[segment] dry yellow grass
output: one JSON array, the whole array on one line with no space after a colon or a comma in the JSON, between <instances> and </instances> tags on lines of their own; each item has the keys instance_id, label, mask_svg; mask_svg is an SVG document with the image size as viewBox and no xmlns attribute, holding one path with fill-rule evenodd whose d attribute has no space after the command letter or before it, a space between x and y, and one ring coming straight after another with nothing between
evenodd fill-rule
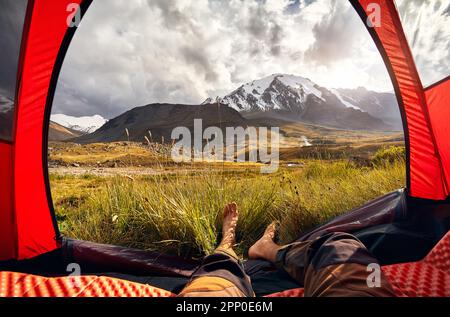
<instances>
[{"instance_id":1,"label":"dry yellow grass","mask_svg":"<svg viewBox=\"0 0 450 317\"><path fill-rule=\"evenodd\" d=\"M282 221L282 238L285 243L297 237L300 233L381 195L404 186L405 168L403 160L398 158L392 161L388 159L369 167L362 167L348 160L334 161L309 160L304 167L284 168L274 175L259 175L259 169L247 168L220 171L194 172L185 171L181 173L139 176L132 180L126 177L68 176L51 176L52 192L63 234L75 238L147 249L155 249L190 256L199 256L212 252L220 236L220 214L225 202L236 201L242 210L238 228L239 250L242 254L260 235L267 224L276 219Z\"/></svg>"}]
</instances>

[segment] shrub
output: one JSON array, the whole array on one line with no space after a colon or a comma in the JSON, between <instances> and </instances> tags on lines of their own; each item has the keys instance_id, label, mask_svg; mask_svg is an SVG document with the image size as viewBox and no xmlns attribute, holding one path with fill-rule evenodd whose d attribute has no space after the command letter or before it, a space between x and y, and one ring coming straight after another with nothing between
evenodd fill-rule
<instances>
[{"instance_id":1,"label":"shrub","mask_svg":"<svg viewBox=\"0 0 450 317\"><path fill-rule=\"evenodd\" d=\"M391 164L395 162L400 162L398 161L404 162L406 158L406 152L405 147L393 146L392 147L380 149L380 150L376 152L372 159L372 163L376 166L382 165L385 164Z\"/></svg>"}]
</instances>

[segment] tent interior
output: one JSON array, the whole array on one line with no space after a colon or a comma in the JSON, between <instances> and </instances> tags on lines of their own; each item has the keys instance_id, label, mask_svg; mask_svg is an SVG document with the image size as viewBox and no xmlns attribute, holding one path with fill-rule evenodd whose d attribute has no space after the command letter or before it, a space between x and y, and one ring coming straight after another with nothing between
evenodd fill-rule
<instances>
[{"instance_id":1,"label":"tent interior","mask_svg":"<svg viewBox=\"0 0 450 317\"><path fill-rule=\"evenodd\" d=\"M69 3L78 3L83 17L93 0L61 0L55 3L44 0L8 1L0 15L22 15L25 22L22 29L10 34L18 39L14 58L16 65L7 70L14 79L8 84L12 101L10 126L0 127L0 274L0 296L79 296L95 284L90 278L97 277L98 283L110 283L112 288L127 289L132 285L134 290L98 293L92 291L87 296L172 296L181 290L202 261L145 251L70 239L61 236L58 229L50 190L47 161L49 120L56 86L65 55L76 30L66 25L66 8ZM298 241L314 238L326 232L349 232L359 238L380 263L400 296L450 296L450 185L450 143L448 139L450 108L450 82L448 77L424 88L407 40L395 3L389 0L350 0L364 23L372 13L370 3L377 3L381 9L381 25L377 27L366 26L382 56L391 77L402 115L407 148L407 187L374 200L300 236ZM301 286L266 261L246 260L245 265L257 296L301 296ZM86 279L76 292L66 284L67 269L73 262L83 267L82 274ZM426 271L423 284L418 286L412 280ZM148 285L156 289L143 291L140 285ZM22 285L28 278L32 281L26 288Z\"/></svg>"}]
</instances>

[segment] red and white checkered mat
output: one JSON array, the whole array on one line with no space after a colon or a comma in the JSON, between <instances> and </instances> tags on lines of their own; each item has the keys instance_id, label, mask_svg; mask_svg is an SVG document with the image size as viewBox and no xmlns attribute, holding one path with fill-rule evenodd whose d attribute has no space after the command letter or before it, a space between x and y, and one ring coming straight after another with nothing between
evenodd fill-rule
<instances>
[{"instance_id":1,"label":"red and white checkered mat","mask_svg":"<svg viewBox=\"0 0 450 317\"><path fill-rule=\"evenodd\" d=\"M152 286L106 277L89 276L71 277L51 278L12 272L0 272L0 297L171 297L175 294Z\"/></svg>"},{"instance_id":2,"label":"red and white checkered mat","mask_svg":"<svg viewBox=\"0 0 450 317\"><path fill-rule=\"evenodd\" d=\"M417 262L415 263L411 263L387 266L383 268L384 272L391 284L397 296L404 297L450 297L450 274L439 269L432 265L422 262Z\"/></svg>"},{"instance_id":3,"label":"red and white checkered mat","mask_svg":"<svg viewBox=\"0 0 450 317\"><path fill-rule=\"evenodd\" d=\"M391 283L398 296L415 297L450 297L450 232L448 232L445 237L441 240L423 261L412 263L392 265L384 267L383 270Z\"/></svg>"},{"instance_id":4,"label":"red and white checkered mat","mask_svg":"<svg viewBox=\"0 0 450 317\"><path fill-rule=\"evenodd\" d=\"M450 275L450 231L446 235L430 253L424 261L429 264L434 266L434 267L443 271Z\"/></svg>"},{"instance_id":5,"label":"red and white checkered mat","mask_svg":"<svg viewBox=\"0 0 450 317\"><path fill-rule=\"evenodd\" d=\"M383 267L383 271L390 282L397 296L402 297L450 297L450 232L448 232L444 238L440 241L424 260L418 262L392 265ZM295 289L269 295L269 297L304 297L304 289Z\"/></svg>"}]
</instances>

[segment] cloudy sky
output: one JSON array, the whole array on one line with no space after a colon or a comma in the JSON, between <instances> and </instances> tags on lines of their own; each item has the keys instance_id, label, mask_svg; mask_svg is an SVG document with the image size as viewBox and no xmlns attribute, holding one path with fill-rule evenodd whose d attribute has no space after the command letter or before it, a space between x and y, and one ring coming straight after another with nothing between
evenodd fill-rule
<instances>
[{"instance_id":1,"label":"cloudy sky","mask_svg":"<svg viewBox=\"0 0 450 317\"><path fill-rule=\"evenodd\" d=\"M133 0L95 0L82 22L74 38L63 67L56 94L53 112L77 116L99 114L107 118L111 118L133 107L156 102L185 103L199 103L208 97L227 94L246 82L275 73L285 73L305 76L325 87L348 88L361 86L378 91L392 91L392 86L381 58L366 29L348 1L337 0ZM425 84L430 84L449 74L450 58L450 0L397 0L398 5Z\"/></svg>"}]
</instances>

